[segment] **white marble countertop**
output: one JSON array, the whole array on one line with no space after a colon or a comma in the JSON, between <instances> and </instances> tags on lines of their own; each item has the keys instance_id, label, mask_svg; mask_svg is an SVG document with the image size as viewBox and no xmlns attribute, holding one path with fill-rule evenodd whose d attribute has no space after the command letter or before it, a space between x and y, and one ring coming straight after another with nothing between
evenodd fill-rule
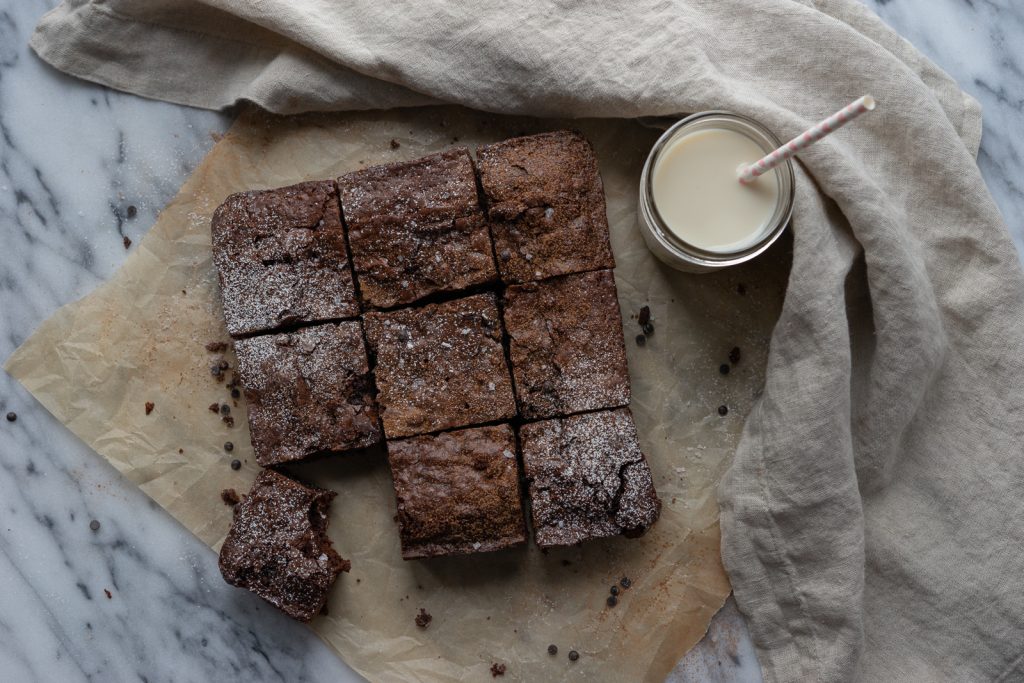
<instances>
[{"instance_id":1,"label":"white marble countertop","mask_svg":"<svg viewBox=\"0 0 1024 683\"><path fill-rule=\"evenodd\" d=\"M0 413L17 412L15 423L0 419L0 646L0 681L360 681L309 631L221 581L214 554L68 432L7 375L0 372ZM25 45L37 19L58 0L0 0L0 219L3 241L0 263L0 358L5 358L56 308L83 296L114 272L126 256L123 237L138 240L230 121L224 115L144 100L71 79L45 67ZM888 22L951 74L985 106L985 132L979 164L1020 250L1024 252L1024 32L1024 7L1007 0L864 0ZM716 618L708 637L675 670L670 680L759 681L760 675L742 619L731 602Z\"/></svg>"}]
</instances>

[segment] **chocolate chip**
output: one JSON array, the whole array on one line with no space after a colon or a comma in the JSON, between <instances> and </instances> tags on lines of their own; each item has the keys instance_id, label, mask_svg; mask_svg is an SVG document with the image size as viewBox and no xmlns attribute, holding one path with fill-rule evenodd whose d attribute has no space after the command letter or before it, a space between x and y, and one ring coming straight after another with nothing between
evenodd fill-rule
<instances>
[{"instance_id":1,"label":"chocolate chip","mask_svg":"<svg viewBox=\"0 0 1024 683\"><path fill-rule=\"evenodd\" d=\"M617 597L614 595L609 595L606 601L608 607L615 607L618 601Z\"/></svg>"},{"instance_id":2,"label":"chocolate chip","mask_svg":"<svg viewBox=\"0 0 1024 683\"><path fill-rule=\"evenodd\" d=\"M145 405L145 414L147 415L151 414L154 408L155 408L155 404L152 402L146 402Z\"/></svg>"},{"instance_id":3,"label":"chocolate chip","mask_svg":"<svg viewBox=\"0 0 1024 683\"><path fill-rule=\"evenodd\" d=\"M578 660L580 656L578 652L574 650L570 650L568 654L568 656L569 660L574 662Z\"/></svg>"},{"instance_id":4,"label":"chocolate chip","mask_svg":"<svg viewBox=\"0 0 1024 683\"><path fill-rule=\"evenodd\" d=\"M225 451L229 452L233 451L234 446L232 442L228 441L226 442L225 442L223 447Z\"/></svg>"},{"instance_id":5,"label":"chocolate chip","mask_svg":"<svg viewBox=\"0 0 1024 683\"><path fill-rule=\"evenodd\" d=\"M654 325L650 322L646 322L642 327L643 333L648 336L653 335L654 331Z\"/></svg>"},{"instance_id":6,"label":"chocolate chip","mask_svg":"<svg viewBox=\"0 0 1024 683\"><path fill-rule=\"evenodd\" d=\"M223 372L223 371L219 364L213 364L210 369L211 375L220 378Z\"/></svg>"},{"instance_id":7,"label":"chocolate chip","mask_svg":"<svg viewBox=\"0 0 1024 683\"><path fill-rule=\"evenodd\" d=\"M239 470L241 467L241 462L237 459L235 459L231 461L230 466L232 470Z\"/></svg>"},{"instance_id":8,"label":"chocolate chip","mask_svg":"<svg viewBox=\"0 0 1024 683\"><path fill-rule=\"evenodd\" d=\"M636 342L637 346L645 346L646 342L646 336L642 334L636 336Z\"/></svg>"},{"instance_id":9,"label":"chocolate chip","mask_svg":"<svg viewBox=\"0 0 1024 683\"><path fill-rule=\"evenodd\" d=\"M230 393L232 397L236 399L240 397L241 393L239 389L237 388L232 388Z\"/></svg>"},{"instance_id":10,"label":"chocolate chip","mask_svg":"<svg viewBox=\"0 0 1024 683\"><path fill-rule=\"evenodd\" d=\"M492 663L490 670L492 677L504 676L506 669L506 664Z\"/></svg>"},{"instance_id":11,"label":"chocolate chip","mask_svg":"<svg viewBox=\"0 0 1024 683\"><path fill-rule=\"evenodd\" d=\"M746 294L746 289L745 284L741 283L737 285L737 293L742 296Z\"/></svg>"},{"instance_id":12,"label":"chocolate chip","mask_svg":"<svg viewBox=\"0 0 1024 683\"><path fill-rule=\"evenodd\" d=\"M130 248L132 244L132 240L127 236L123 236L123 245L126 250Z\"/></svg>"},{"instance_id":13,"label":"chocolate chip","mask_svg":"<svg viewBox=\"0 0 1024 683\"><path fill-rule=\"evenodd\" d=\"M718 414L721 416L725 416L728 414L729 410L727 406L723 404L718 407Z\"/></svg>"},{"instance_id":14,"label":"chocolate chip","mask_svg":"<svg viewBox=\"0 0 1024 683\"><path fill-rule=\"evenodd\" d=\"M620 586L625 589L629 589L631 586L631 581L628 577L624 577L620 579Z\"/></svg>"},{"instance_id":15,"label":"chocolate chip","mask_svg":"<svg viewBox=\"0 0 1024 683\"><path fill-rule=\"evenodd\" d=\"M94 520L90 521L89 526L90 530L94 531L94 532L99 530L101 525L99 521L94 519Z\"/></svg>"},{"instance_id":16,"label":"chocolate chip","mask_svg":"<svg viewBox=\"0 0 1024 683\"><path fill-rule=\"evenodd\" d=\"M15 412L11 411L6 414L6 420L9 422L15 422L17 419L17 415Z\"/></svg>"},{"instance_id":17,"label":"chocolate chip","mask_svg":"<svg viewBox=\"0 0 1024 683\"><path fill-rule=\"evenodd\" d=\"M720 365L719 370L720 374L725 375L729 374L730 370L730 366L727 364L724 364Z\"/></svg>"},{"instance_id":18,"label":"chocolate chip","mask_svg":"<svg viewBox=\"0 0 1024 683\"><path fill-rule=\"evenodd\" d=\"M610 588L610 594L614 596L616 596L619 594L619 590L618 586L614 585L613 584Z\"/></svg>"},{"instance_id":19,"label":"chocolate chip","mask_svg":"<svg viewBox=\"0 0 1024 683\"><path fill-rule=\"evenodd\" d=\"M221 371L229 369L230 366L227 360L222 359L219 363L219 367Z\"/></svg>"},{"instance_id":20,"label":"chocolate chip","mask_svg":"<svg viewBox=\"0 0 1024 683\"><path fill-rule=\"evenodd\" d=\"M730 362L734 365L740 361L741 357L741 351L739 347L733 347L730 351L728 357Z\"/></svg>"},{"instance_id":21,"label":"chocolate chip","mask_svg":"<svg viewBox=\"0 0 1024 683\"><path fill-rule=\"evenodd\" d=\"M219 410L220 414L225 415L229 415L230 413L230 406L225 403L220 405Z\"/></svg>"},{"instance_id":22,"label":"chocolate chip","mask_svg":"<svg viewBox=\"0 0 1024 683\"><path fill-rule=\"evenodd\" d=\"M558 648L556 644L551 644L547 647L547 651L549 655L556 655L558 651Z\"/></svg>"},{"instance_id":23,"label":"chocolate chip","mask_svg":"<svg viewBox=\"0 0 1024 683\"><path fill-rule=\"evenodd\" d=\"M649 306L645 305L640 309L638 317L638 324L642 327L646 325L650 320L650 310Z\"/></svg>"},{"instance_id":24,"label":"chocolate chip","mask_svg":"<svg viewBox=\"0 0 1024 683\"><path fill-rule=\"evenodd\" d=\"M138 211L136 206L130 204L126 209L127 218L132 219L136 217Z\"/></svg>"},{"instance_id":25,"label":"chocolate chip","mask_svg":"<svg viewBox=\"0 0 1024 683\"><path fill-rule=\"evenodd\" d=\"M416 625L421 628L425 628L429 625L432 620L432 615L426 612L425 608L420 608L419 613L415 616L414 620Z\"/></svg>"}]
</instances>

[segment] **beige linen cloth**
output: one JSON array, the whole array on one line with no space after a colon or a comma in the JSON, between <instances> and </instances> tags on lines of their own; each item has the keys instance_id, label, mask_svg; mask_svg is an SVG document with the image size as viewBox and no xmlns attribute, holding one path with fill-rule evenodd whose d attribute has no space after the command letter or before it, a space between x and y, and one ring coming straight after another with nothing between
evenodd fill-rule
<instances>
[{"instance_id":1,"label":"beige linen cloth","mask_svg":"<svg viewBox=\"0 0 1024 683\"><path fill-rule=\"evenodd\" d=\"M1024 675L1024 287L1016 253L975 163L981 130L979 107L956 84L854 0L636 0L632 2L346 0L74 0L44 17L31 43L44 60L71 74L137 94L214 109L246 99L279 113L452 102L496 112L568 116L639 117L722 108L757 118L785 139L863 93L874 94L880 109L800 155L792 273L780 321L774 333L763 396L749 418L735 460L721 487L723 557L767 680L1020 680Z\"/></svg>"}]
</instances>

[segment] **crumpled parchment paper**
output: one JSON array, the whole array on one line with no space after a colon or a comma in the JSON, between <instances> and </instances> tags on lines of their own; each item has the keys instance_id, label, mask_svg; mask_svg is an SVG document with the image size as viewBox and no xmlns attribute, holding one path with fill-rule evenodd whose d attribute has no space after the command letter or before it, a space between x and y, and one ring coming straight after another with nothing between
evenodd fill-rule
<instances>
[{"instance_id":1,"label":"crumpled parchment paper","mask_svg":"<svg viewBox=\"0 0 1024 683\"><path fill-rule=\"evenodd\" d=\"M211 259L209 220L214 208L231 192L330 177L367 165L412 158L456 144L470 147L520 134L573 126L582 130L596 146L604 179L633 386L633 412L664 508L659 522L640 540L612 539L544 554L534 547L482 555L406 562L401 559L389 470L380 456L334 457L290 469L306 481L337 491L329 532L339 552L353 562L351 574L342 575L331 596L328 616L318 617L311 626L348 663L372 681L489 681L492 662L507 665L505 680L660 681L701 635L731 589L719 559L717 484L730 459L749 406L761 386L768 336L780 308L788 262L786 240L753 264L712 275L681 275L658 264L645 248L636 227L635 210L641 164L659 132L631 122L612 120L553 121L503 117L453 107L281 117L247 111L208 155L115 276L84 299L58 310L8 361L6 366L54 415L213 549L220 545L232 516L219 497L222 488L246 491L257 472L249 441L243 397L232 408L233 428L209 410L210 403L234 401L209 370L220 356L205 349L207 342L227 341ZM650 304L655 333L639 348L635 316L643 304ZM610 586L626 575L633 581L613 609L605 605ZM726 376L719 371L733 347L740 347L741 359ZM416 627L413 619L421 606L434 616L427 630ZM235 456L245 463L239 472L228 467ZM568 662L569 649L580 651L579 662ZM558 656L547 655L548 643L558 644ZM228 439L236 445L232 454L222 448Z\"/></svg>"}]
</instances>

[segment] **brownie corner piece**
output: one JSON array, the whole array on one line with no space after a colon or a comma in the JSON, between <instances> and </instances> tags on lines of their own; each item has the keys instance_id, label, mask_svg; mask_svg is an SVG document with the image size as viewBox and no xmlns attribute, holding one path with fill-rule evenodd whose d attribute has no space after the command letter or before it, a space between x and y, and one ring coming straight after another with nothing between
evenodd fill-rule
<instances>
[{"instance_id":1,"label":"brownie corner piece","mask_svg":"<svg viewBox=\"0 0 1024 683\"><path fill-rule=\"evenodd\" d=\"M526 543L526 529L520 490L514 433L507 424L414 437L389 442L389 460L396 494L402 553L405 560L434 556L494 551Z\"/></svg>"},{"instance_id":2,"label":"brownie corner piece","mask_svg":"<svg viewBox=\"0 0 1024 683\"><path fill-rule=\"evenodd\" d=\"M588 140L579 132L565 130L509 139L477 149L477 163L481 184L488 206L488 213L501 279L507 283L528 282L558 275L615 267L611 249L604 191L594 150Z\"/></svg>"},{"instance_id":3,"label":"brownie corner piece","mask_svg":"<svg viewBox=\"0 0 1024 683\"><path fill-rule=\"evenodd\" d=\"M494 281L498 278L488 226L480 206L473 163L467 148L456 148L417 159L358 170L337 179L355 273L364 303L375 308L388 308L413 302L437 293L461 291Z\"/></svg>"},{"instance_id":4,"label":"brownie corner piece","mask_svg":"<svg viewBox=\"0 0 1024 683\"><path fill-rule=\"evenodd\" d=\"M381 430L362 330L359 321L345 321L303 328L293 332L258 336L235 341L239 373L247 403L250 431L257 462L263 467L317 456L359 450L381 441Z\"/></svg>"},{"instance_id":5,"label":"brownie corner piece","mask_svg":"<svg viewBox=\"0 0 1024 683\"><path fill-rule=\"evenodd\" d=\"M509 337L510 358L519 408L524 418L533 419L561 416L592 410L614 408L627 405L630 400L630 382L616 288L612 271L605 270L564 276L540 282L511 286L505 291L504 320Z\"/></svg>"},{"instance_id":6,"label":"brownie corner piece","mask_svg":"<svg viewBox=\"0 0 1024 683\"><path fill-rule=\"evenodd\" d=\"M649 466L641 451L634 422L628 407L530 423L522 426L519 431L524 467L531 503L532 520L536 542L541 548L573 545L591 539L620 535L635 537L642 535L660 516L661 503L655 491Z\"/></svg>"},{"instance_id":7,"label":"brownie corner piece","mask_svg":"<svg viewBox=\"0 0 1024 683\"><path fill-rule=\"evenodd\" d=\"M391 439L508 419L515 416L516 409L511 380L502 345L502 329L495 294L486 293L416 308L366 313L364 320L368 340L377 360L375 370L380 410L386 436Z\"/></svg>"},{"instance_id":8,"label":"brownie corner piece","mask_svg":"<svg viewBox=\"0 0 1024 683\"><path fill-rule=\"evenodd\" d=\"M219 567L223 577L229 584L249 590L297 620L308 622L323 609L329 591L340 572L349 570L350 563L338 555L326 534L329 505L335 496L334 492L305 485L272 470L262 470L250 491L235 508L233 521L219 554Z\"/></svg>"},{"instance_id":9,"label":"brownie corner piece","mask_svg":"<svg viewBox=\"0 0 1024 683\"><path fill-rule=\"evenodd\" d=\"M286 325L355 317L359 311L346 249L336 186L333 181L312 181L275 189L237 193L228 197L215 211L211 223L213 260L218 272L227 331L234 336L270 331Z\"/></svg>"}]
</instances>

